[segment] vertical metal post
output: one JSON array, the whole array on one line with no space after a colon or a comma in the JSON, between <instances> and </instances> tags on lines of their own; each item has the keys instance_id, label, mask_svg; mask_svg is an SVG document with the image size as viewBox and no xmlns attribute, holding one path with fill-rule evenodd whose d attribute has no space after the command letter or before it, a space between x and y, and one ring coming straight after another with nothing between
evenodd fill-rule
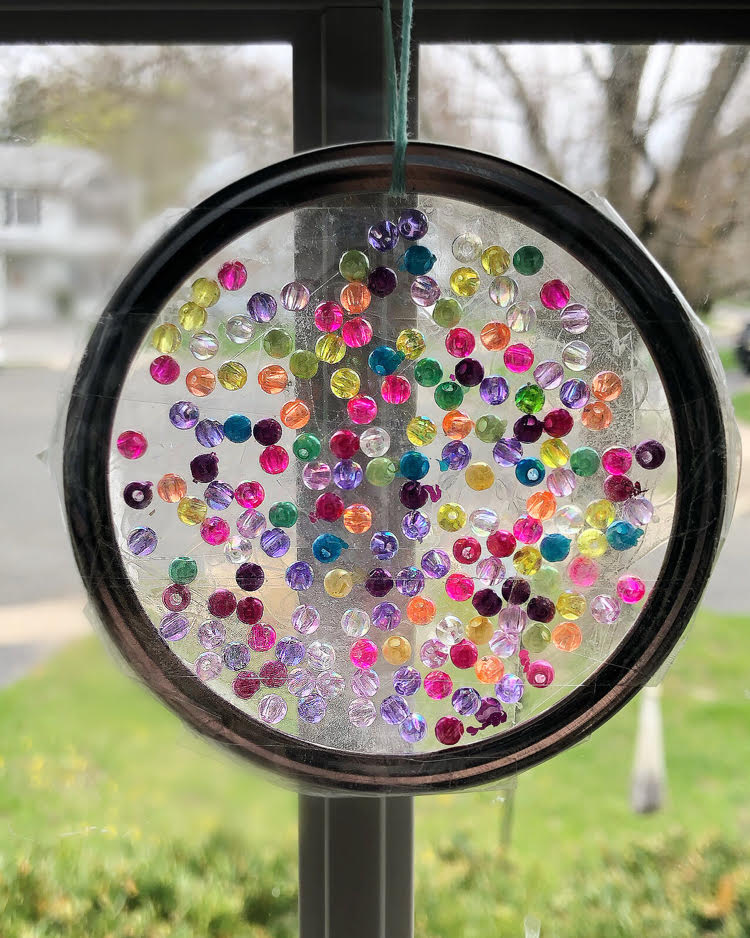
<instances>
[{"instance_id":1,"label":"vertical metal post","mask_svg":"<svg viewBox=\"0 0 750 938\"><path fill-rule=\"evenodd\" d=\"M299 909L301 938L349 938L355 932L358 938L410 938L413 934L413 804L411 798L359 797L326 797L301 794L299 798ZM386 137L386 112L382 9L337 7L322 10L315 33L294 49L294 138L296 150L345 142L379 139Z\"/></svg>"}]
</instances>

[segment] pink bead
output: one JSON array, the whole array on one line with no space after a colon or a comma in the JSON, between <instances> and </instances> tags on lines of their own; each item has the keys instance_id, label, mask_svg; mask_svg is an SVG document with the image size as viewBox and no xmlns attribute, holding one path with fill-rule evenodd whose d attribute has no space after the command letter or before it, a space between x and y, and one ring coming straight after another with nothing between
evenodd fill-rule
<instances>
[{"instance_id":1,"label":"pink bead","mask_svg":"<svg viewBox=\"0 0 750 938\"><path fill-rule=\"evenodd\" d=\"M645 595L646 589L644 582L639 578L635 576L623 576L618 579L616 586L616 590L619 597L622 601L628 604L635 604L642 600Z\"/></svg>"},{"instance_id":2,"label":"pink bead","mask_svg":"<svg viewBox=\"0 0 750 938\"><path fill-rule=\"evenodd\" d=\"M471 577L464 574L456 573L448 576L445 583L445 590L447 595L452 599L459 602L467 600L474 594L474 583Z\"/></svg>"},{"instance_id":3,"label":"pink bead","mask_svg":"<svg viewBox=\"0 0 750 938\"><path fill-rule=\"evenodd\" d=\"M543 526L541 522L530 517L522 517L515 522L513 528L513 533L517 541L527 544L532 544L537 542L541 537L543 533Z\"/></svg>"},{"instance_id":4,"label":"pink bead","mask_svg":"<svg viewBox=\"0 0 750 938\"><path fill-rule=\"evenodd\" d=\"M315 309L314 316L314 321L317 328L323 332L335 332L341 327L344 317L342 309L335 303L330 301L322 303Z\"/></svg>"},{"instance_id":5,"label":"pink bead","mask_svg":"<svg viewBox=\"0 0 750 938\"><path fill-rule=\"evenodd\" d=\"M217 278L220 284L225 290L234 291L242 288L245 284L247 280L247 271L244 265L239 261L235 260L222 265L218 272Z\"/></svg>"},{"instance_id":6,"label":"pink bead","mask_svg":"<svg viewBox=\"0 0 750 938\"><path fill-rule=\"evenodd\" d=\"M248 633L248 644L253 651L262 652L270 650L275 644L277 636L275 629L270 625L263 623L255 623L250 629Z\"/></svg>"},{"instance_id":7,"label":"pink bead","mask_svg":"<svg viewBox=\"0 0 750 938\"><path fill-rule=\"evenodd\" d=\"M601 463L604 469L611 475L623 475L627 473L632 464L633 458L631 452L625 448L620 446L617 446L606 449L601 457Z\"/></svg>"},{"instance_id":8,"label":"pink bead","mask_svg":"<svg viewBox=\"0 0 750 938\"><path fill-rule=\"evenodd\" d=\"M424 689L428 697L436 700L443 699L451 693L453 688L453 681L447 673L439 670L435 670L428 673L424 679Z\"/></svg>"},{"instance_id":9,"label":"pink bead","mask_svg":"<svg viewBox=\"0 0 750 938\"><path fill-rule=\"evenodd\" d=\"M568 575L572 583L579 587L586 588L592 586L597 580L599 573L599 568L595 561L590 558L579 556L570 561L568 568Z\"/></svg>"},{"instance_id":10,"label":"pink bead","mask_svg":"<svg viewBox=\"0 0 750 938\"><path fill-rule=\"evenodd\" d=\"M154 381L162 385L168 385L173 383L179 377L180 371L179 365L175 359L168 355L162 355L153 360L150 366L150 374Z\"/></svg>"},{"instance_id":11,"label":"pink bead","mask_svg":"<svg viewBox=\"0 0 750 938\"><path fill-rule=\"evenodd\" d=\"M534 361L534 353L529 347L521 343L507 347L503 356L504 362L509 371L516 373L522 373L530 369Z\"/></svg>"},{"instance_id":12,"label":"pink bead","mask_svg":"<svg viewBox=\"0 0 750 938\"><path fill-rule=\"evenodd\" d=\"M542 287L540 291L540 298L544 306L549 309L559 310L564 308L568 303L570 299L570 290L563 281L557 279L546 282Z\"/></svg>"},{"instance_id":13,"label":"pink bead","mask_svg":"<svg viewBox=\"0 0 750 938\"><path fill-rule=\"evenodd\" d=\"M488 538L487 543L487 547L490 553L496 557L505 557L509 556L515 551L516 545L516 539L511 532L503 530L499 530L492 533Z\"/></svg>"},{"instance_id":14,"label":"pink bead","mask_svg":"<svg viewBox=\"0 0 750 938\"><path fill-rule=\"evenodd\" d=\"M463 735L464 731L464 726L461 720L455 717L445 716L439 719L435 726L435 735L439 742L445 745L454 745L458 743Z\"/></svg>"},{"instance_id":15,"label":"pink bead","mask_svg":"<svg viewBox=\"0 0 750 938\"><path fill-rule=\"evenodd\" d=\"M373 331L372 327L368 321L361 317L356 317L347 321L342 328L342 337L346 345L351 348L360 348L366 346L371 340L373 336Z\"/></svg>"},{"instance_id":16,"label":"pink bead","mask_svg":"<svg viewBox=\"0 0 750 938\"><path fill-rule=\"evenodd\" d=\"M263 470L272 475L279 474L286 470L289 464L289 456L286 450L282 447L278 445L271 445L264 449L259 458L260 465Z\"/></svg>"},{"instance_id":17,"label":"pink bead","mask_svg":"<svg viewBox=\"0 0 750 938\"><path fill-rule=\"evenodd\" d=\"M239 484L235 490L235 498L238 504L245 508L256 508L264 501L265 493L263 486L259 483L254 481L246 481Z\"/></svg>"},{"instance_id":18,"label":"pink bead","mask_svg":"<svg viewBox=\"0 0 750 938\"><path fill-rule=\"evenodd\" d=\"M594 619L601 624L612 624L617 621L621 612L619 600L615 597L603 594L595 597L591 600L590 607L590 611Z\"/></svg>"},{"instance_id":19,"label":"pink bead","mask_svg":"<svg viewBox=\"0 0 750 938\"><path fill-rule=\"evenodd\" d=\"M376 402L372 398L365 395L358 395L349 400L347 404L347 409L351 420L356 424L362 425L370 423L377 417L378 409Z\"/></svg>"},{"instance_id":20,"label":"pink bead","mask_svg":"<svg viewBox=\"0 0 750 938\"><path fill-rule=\"evenodd\" d=\"M526 673L529 684L538 688L543 688L548 686L553 682L555 673L553 666L548 662L540 659L530 663Z\"/></svg>"},{"instance_id":21,"label":"pink bead","mask_svg":"<svg viewBox=\"0 0 750 938\"><path fill-rule=\"evenodd\" d=\"M577 479L575 474L572 470L565 468L558 468L549 473L547 477L547 489L556 497L567 497L575 490L577 483Z\"/></svg>"},{"instance_id":22,"label":"pink bead","mask_svg":"<svg viewBox=\"0 0 750 938\"><path fill-rule=\"evenodd\" d=\"M145 436L137 431L129 430L120 434L117 439L117 448L121 455L128 459L136 459L141 457L146 451L148 444Z\"/></svg>"},{"instance_id":23,"label":"pink bead","mask_svg":"<svg viewBox=\"0 0 750 938\"><path fill-rule=\"evenodd\" d=\"M409 380L403 376L395 375L388 375L383 380L381 386L381 393L383 398L387 403L396 404L401 404L408 400L411 394L411 386Z\"/></svg>"},{"instance_id":24,"label":"pink bead","mask_svg":"<svg viewBox=\"0 0 750 938\"><path fill-rule=\"evenodd\" d=\"M452 663L459 669L468 669L474 666L478 658L478 650L476 645L468 639L464 639L450 647L450 655Z\"/></svg>"},{"instance_id":25,"label":"pink bead","mask_svg":"<svg viewBox=\"0 0 750 938\"><path fill-rule=\"evenodd\" d=\"M202 522L200 531L202 539L209 545L216 546L226 542L230 535L230 528L227 522L218 516L214 516L206 519Z\"/></svg>"},{"instance_id":26,"label":"pink bead","mask_svg":"<svg viewBox=\"0 0 750 938\"><path fill-rule=\"evenodd\" d=\"M472 332L462 327L455 327L450 329L446 337L445 342L446 348L450 355L457 358L463 358L471 354L475 347L476 341Z\"/></svg>"},{"instance_id":27,"label":"pink bead","mask_svg":"<svg viewBox=\"0 0 750 938\"><path fill-rule=\"evenodd\" d=\"M355 668L365 670L374 665L378 657L378 649L374 642L366 638L362 638L353 643L350 650L350 659Z\"/></svg>"}]
</instances>

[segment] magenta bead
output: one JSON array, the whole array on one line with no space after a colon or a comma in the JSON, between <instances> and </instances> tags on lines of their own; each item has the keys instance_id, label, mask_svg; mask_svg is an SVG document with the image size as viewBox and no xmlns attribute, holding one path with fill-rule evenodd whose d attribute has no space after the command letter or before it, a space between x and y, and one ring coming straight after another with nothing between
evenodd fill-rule
<instances>
[{"instance_id":1,"label":"magenta bead","mask_svg":"<svg viewBox=\"0 0 750 938\"><path fill-rule=\"evenodd\" d=\"M220 284L225 290L234 291L241 289L245 284L247 280L247 271L244 265L239 261L235 260L222 265L218 272L217 278Z\"/></svg>"},{"instance_id":2,"label":"magenta bead","mask_svg":"<svg viewBox=\"0 0 750 938\"><path fill-rule=\"evenodd\" d=\"M509 346L505 351L503 356L505 365L510 372L517 373L523 373L530 369L534 361L534 353L529 347L521 343Z\"/></svg>"},{"instance_id":3,"label":"magenta bead","mask_svg":"<svg viewBox=\"0 0 750 938\"><path fill-rule=\"evenodd\" d=\"M247 638L248 645L255 651L260 652L265 652L271 649L276 642L277 634L273 627L264 623L256 623L250 628Z\"/></svg>"},{"instance_id":4,"label":"magenta bead","mask_svg":"<svg viewBox=\"0 0 750 938\"><path fill-rule=\"evenodd\" d=\"M346 345L351 348L361 348L367 345L371 340L373 336L373 331L372 327L368 321L361 317L356 317L347 321L342 328L342 337Z\"/></svg>"},{"instance_id":5,"label":"magenta bead","mask_svg":"<svg viewBox=\"0 0 750 938\"><path fill-rule=\"evenodd\" d=\"M452 574L446 579L445 588L446 594L455 601L462 602L470 599L474 592L474 583L472 578L464 574Z\"/></svg>"},{"instance_id":6,"label":"magenta bead","mask_svg":"<svg viewBox=\"0 0 750 938\"><path fill-rule=\"evenodd\" d=\"M259 458L259 462L262 469L266 472L273 475L282 473L289 466L289 456L287 452L283 447L276 445L271 445L264 449Z\"/></svg>"},{"instance_id":7,"label":"magenta bead","mask_svg":"<svg viewBox=\"0 0 750 938\"><path fill-rule=\"evenodd\" d=\"M548 686L553 682L555 673L553 666L548 662L540 659L533 662L531 662L526 673L529 684L538 688L543 688Z\"/></svg>"},{"instance_id":8,"label":"magenta bead","mask_svg":"<svg viewBox=\"0 0 750 938\"><path fill-rule=\"evenodd\" d=\"M162 355L153 360L150 366L150 374L154 381L162 385L168 385L174 383L180 375L180 369L179 365L175 359L168 355Z\"/></svg>"},{"instance_id":9,"label":"magenta bead","mask_svg":"<svg viewBox=\"0 0 750 938\"><path fill-rule=\"evenodd\" d=\"M450 695L453 689L453 682L449 675L442 671L436 670L428 673L424 679L424 690L428 697L435 700L443 699Z\"/></svg>"},{"instance_id":10,"label":"magenta bead","mask_svg":"<svg viewBox=\"0 0 750 938\"><path fill-rule=\"evenodd\" d=\"M388 375L383 380L381 386L381 394L385 402L392 404L401 404L408 400L411 394L411 386L408 379L399 375Z\"/></svg>"},{"instance_id":11,"label":"magenta bead","mask_svg":"<svg viewBox=\"0 0 750 938\"><path fill-rule=\"evenodd\" d=\"M455 327L449 330L445 340L445 346L450 355L457 358L463 358L471 354L475 348L476 342L475 338L472 332L462 327Z\"/></svg>"},{"instance_id":12,"label":"magenta bead","mask_svg":"<svg viewBox=\"0 0 750 938\"><path fill-rule=\"evenodd\" d=\"M358 395L349 400L347 404L347 408L350 419L356 424L361 425L370 423L376 418L378 411L377 404L374 399L365 395Z\"/></svg>"},{"instance_id":13,"label":"magenta bead","mask_svg":"<svg viewBox=\"0 0 750 938\"><path fill-rule=\"evenodd\" d=\"M627 604L634 604L640 602L645 595L646 589L644 582L639 578L635 576L623 576L618 579L616 587L617 594L621 600Z\"/></svg>"},{"instance_id":14,"label":"magenta bead","mask_svg":"<svg viewBox=\"0 0 750 938\"><path fill-rule=\"evenodd\" d=\"M623 447L617 446L605 450L601 457L601 466L611 475L622 475L626 474L632 465L633 457L629 450Z\"/></svg>"},{"instance_id":15,"label":"magenta bead","mask_svg":"<svg viewBox=\"0 0 750 938\"><path fill-rule=\"evenodd\" d=\"M541 522L530 517L522 517L515 522L513 528L513 533L517 541L527 544L531 544L535 543L541 538L543 531L543 526Z\"/></svg>"},{"instance_id":16,"label":"magenta bead","mask_svg":"<svg viewBox=\"0 0 750 938\"><path fill-rule=\"evenodd\" d=\"M230 535L230 528L228 523L218 516L207 518L202 522L200 531L202 539L209 545L216 546L225 543L228 539Z\"/></svg>"},{"instance_id":17,"label":"magenta bead","mask_svg":"<svg viewBox=\"0 0 750 938\"><path fill-rule=\"evenodd\" d=\"M545 282L540 291L540 298L543 305L548 309L559 310L564 308L568 303L570 299L570 290L564 282L558 279Z\"/></svg>"},{"instance_id":18,"label":"magenta bead","mask_svg":"<svg viewBox=\"0 0 750 938\"><path fill-rule=\"evenodd\" d=\"M569 563L567 572L572 583L578 587L587 588L593 585L597 580L599 573L599 567L593 559L582 556L577 556Z\"/></svg>"},{"instance_id":19,"label":"magenta bead","mask_svg":"<svg viewBox=\"0 0 750 938\"><path fill-rule=\"evenodd\" d=\"M468 639L463 639L450 647L450 657L454 666L460 669L465 670L473 667L478 659L478 650L476 645Z\"/></svg>"},{"instance_id":20,"label":"magenta bead","mask_svg":"<svg viewBox=\"0 0 750 938\"><path fill-rule=\"evenodd\" d=\"M137 431L129 430L120 434L117 439L117 449L122 456L128 459L136 459L141 457L146 451L148 444L145 436Z\"/></svg>"},{"instance_id":21,"label":"magenta bead","mask_svg":"<svg viewBox=\"0 0 750 938\"><path fill-rule=\"evenodd\" d=\"M239 484L235 490L234 495L236 500L239 505L245 508L256 508L264 501L265 493L263 486L259 483L254 481L246 481Z\"/></svg>"},{"instance_id":22,"label":"magenta bead","mask_svg":"<svg viewBox=\"0 0 750 938\"><path fill-rule=\"evenodd\" d=\"M350 650L350 659L355 668L363 670L369 669L377 661L378 655L378 649L374 642L368 639L362 638L353 643Z\"/></svg>"},{"instance_id":23,"label":"magenta bead","mask_svg":"<svg viewBox=\"0 0 750 938\"><path fill-rule=\"evenodd\" d=\"M320 304L315 310L314 315L314 321L316 326L320 331L329 333L337 331L341 327L344 320L344 315L340 306L333 302L328 301Z\"/></svg>"},{"instance_id":24,"label":"magenta bead","mask_svg":"<svg viewBox=\"0 0 750 938\"><path fill-rule=\"evenodd\" d=\"M575 474L572 470L565 468L558 468L549 473L547 477L547 489L556 497L567 497L575 490L577 483L577 479Z\"/></svg>"}]
</instances>

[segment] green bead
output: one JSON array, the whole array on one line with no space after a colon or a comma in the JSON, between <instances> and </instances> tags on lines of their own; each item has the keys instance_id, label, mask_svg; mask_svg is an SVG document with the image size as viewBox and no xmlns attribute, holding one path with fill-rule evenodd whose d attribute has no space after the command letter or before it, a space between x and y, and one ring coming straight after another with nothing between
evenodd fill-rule
<instances>
[{"instance_id":1,"label":"green bead","mask_svg":"<svg viewBox=\"0 0 750 938\"><path fill-rule=\"evenodd\" d=\"M369 272L369 261L367 255L360 251L352 249L345 252L341 257L339 264L339 271L342 277L351 282L363 281L366 280Z\"/></svg>"},{"instance_id":2,"label":"green bead","mask_svg":"<svg viewBox=\"0 0 750 938\"><path fill-rule=\"evenodd\" d=\"M387 457L376 457L369 462L366 469L366 475L367 481L376 486L381 487L387 486L394 480L396 473L396 467L393 461Z\"/></svg>"},{"instance_id":3,"label":"green bead","mask_svg":"<svg viewBox=\"0 0 750 938\"><path fill-rule=\"evenodd\" d=\"M289 369L294 376L301 379L309 379L315 376L318 370L319 364L318 359L314 352L307 350L299 350L292 354L289 361Z\"/></svg>"},{"instance_id":4,"label":"green bead","mask_svg":"<svg viewBox=\"0 0 750 938\"><path fill-rule=\"evenodd\" d=\"M274 527L288 528L294 526L298 517L298 510L295 504L289 501L275 502L269 509L268 517L270 524Z\"/></svg>"},{"instance_id":5,"label":"green bead","mask_svg":"<svg viewBox=\"0 0 750 938\"><path fill-rule=\"evenodd\" d=\"M442 410L449 411L458 408L461 404L463 400L464 394L462 387L457 383L450 381L444 381L435 388L434 397L435 402Z\"/></svg>"},{"instance_id":6,"label":"green bead","mask_svg":"<svg viewBox=\"0 0 750 938\"><path fill-rule=\"evenodd\" d=\"M266 332L263 338L263 349L269 356L279 359L284 358L292 352L294 345L293 337L285 330L280 328L273 328Z\"/></svg>"},{"instance_id":7,"label":"green bead","mask_svg":"<svg viewBox=\"0 0 750 938\"><path fill-rule=\"evenodd\" d=\"M441 381L443 374L443 369L439 362L433 358L424 358L417 363L414 369L414 376L416 383L423 387L433 387Z\"/></svg>"},{"instance_id":8,"label":"green bead","mask_svg":"<svg viewBox=\"0 0 750 938\"><path fill-rule=\"evenodd\" d=\"M294 455L301 460L307 462L315 460L320 455L321 449L321 442L316 436L310 433L301 433L295 440L292 447Z\"/></svg>"},{"instance_id":9,"label":"green bead","mask_svg":"<svg viewBox=\"0 0 750 938\"><path fill-rule=\"evenodd\" d=\"M433 309L433 320L440 326L444 328L451 328L459 323L462 313L462 309L458 301L452 298L444 298L438 300Z\"/></svg>"},{"instance_id":10,"label":"green bead","mask_svg":"<svg viewBox=\"0 0 750 938\"><path fill-rule=\"evenodd\" d=\"M516 270L523 275L532 275L537 273L543 267L544 259L542 252L535 246L528 245L520 248L516 251L513 257L513 263Z\"/></svg>"},{"instance_id":11,"label":"green bead","mask_svg":"<svg viewBox=\"0 0 750 938\"><path fill-rule=\"evenodd\" d=\"M551 633L548 627L540 624L536 624L526 628L522 635L522 643L524 648L533 653L538 653L544 651L551 639Z\"/></svg>"},{"instance_id":12,"label":"green bead","mask_svg":"<svg viewBox=\"0 0 750 938\"><path fill-rule=\"evenodd\" d=\"M483 415L476 420L475 427L475 434L482 442L489 443L494 443L503 437L507 426L507 421L499 418L493 415Z\"/></svg>"},{"instance_id":13,"label":"green bead","mask_svg":"<svg viewBox=\"0 0 750 938\"><path fill-rule=\"evenodd\" d=\"M595 474L599 467L600 463L600 458L596 450L590 447L579 447L572 452L570 458L570 466L573 472L578 476L587 477Z\"/></svg>"},{"instance_id":14,"label":"green bead","mask_svg":"<svg viewBox=\"0 0 750 938\"><path fill-rule=\"evenodd\" d=\"M526 384L519 389L515 396L515 403L519 410L527 414L531 414L538 413L542 408L545 402L545 395L543 389L535 384Z\"/></svg>"},{"instance_id":15,"label":"green bead","mask_svg":"<svg viewBox=\"0 0 750 938\"><path fill-rule=\"evenodd\" d=\"M534 592L539 595L548 596L558 596L561 589L561 575L557 570L549 566L542 566L538 572L532 577Z\"/></svg>"},{"instance_id":16,"label":"green bead","mask_svg":"<svg viewBox=\"0 0 750 938\"><path fill-rule=\"evenodd\" d=\"M196 578L198 571L198 566L196 561L191 558L182 556L176 558L170 563L169 570L169 576L172 581L177 584L186 584L191 582Z\"/></svg>"}]
</instances>

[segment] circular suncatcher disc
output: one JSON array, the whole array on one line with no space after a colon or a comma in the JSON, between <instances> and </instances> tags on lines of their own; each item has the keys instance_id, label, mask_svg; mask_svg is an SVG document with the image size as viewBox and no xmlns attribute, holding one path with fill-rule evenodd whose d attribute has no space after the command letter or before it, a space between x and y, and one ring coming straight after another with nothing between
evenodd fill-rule
<instances>
[{"instance_id":1,"label":"circular suncatcher disc","mask_svg":"<svg viewBox=\"0 0 750 938\"><path fill-rule=\"evenodd\" d=\"M69 521L81 571L109 634L136 671L192 726L304 786L407 793L483 783L520 770L581 739L625 703L666 660L693 612L717 550L726 499L726 445L717 389L693 320L649 256L628 235L584 200L534 173L486 156L432 145L409 146L407 198L388 198L391 146L354 145L297 157L242 180L192 210L129 274L98 323L77 377L66 425L64 481Z\"/></svg>"}]
</instances>

